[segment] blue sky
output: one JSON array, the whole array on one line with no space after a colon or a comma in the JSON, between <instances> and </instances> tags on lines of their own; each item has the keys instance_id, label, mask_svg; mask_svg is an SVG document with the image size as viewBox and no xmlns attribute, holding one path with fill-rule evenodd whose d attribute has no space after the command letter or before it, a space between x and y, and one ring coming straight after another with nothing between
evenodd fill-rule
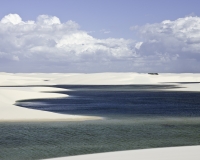
<instances>
[{"instance_id":1,"label":"blue sky","mask_svg":"<svg viewBox=\"0 0 200 160\"><path fill-rule=\"evenodd\" d=\"M11 72L108 72L112 71L117 72L125 72L129 71L138 72L199 72L200 50L199 46L200 38L200 12L199 8L200 4L199 0L168 1L160 0L75 0L17 0L2 0L0 8L0 39L0 71Z\"/></svg>"},{"instance_id":2,"label":"blue sky","mask_svg":"<svg viewBox=\"0 0 200 160\"><path fill-rule=\"evenodd\" d=\"M94 31L98 33L91 33L98 38L112 37L117 38L134 38L129 28L134 25L144 25L147 23L158 23L164 20L175 20L186 16L191 14L200 15L200 9L199 11L200 1L198 0L183 0L179 1L169 0L127 0L41 0L16 0L1 0L1 8L0 17L4 17L6 15L10 13L16 13L20 15L24 20L35 20L38 15L46 14L59 17L62 22L65 22L69 20L73 20L79 24L83 30L90 31ZM106 34L99 33L97 32L104 29L104 30L110 31L110 35Z\"/></svg>"}]
</instances>

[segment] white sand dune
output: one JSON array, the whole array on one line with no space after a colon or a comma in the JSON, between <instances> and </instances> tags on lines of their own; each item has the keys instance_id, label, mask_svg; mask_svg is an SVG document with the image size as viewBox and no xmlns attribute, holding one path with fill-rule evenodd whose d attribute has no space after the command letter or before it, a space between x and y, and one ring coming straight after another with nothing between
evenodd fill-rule
<instances>
[{"instance_id":1,"label":"white sand dune","mask_svg":"<svg viewBox=\"0 0 200 160\"><path fill-rule=\"evenodd\" d=\"M66 97L66 95L59 94L53 93L42 93L39 91L45 91L49 90L54 91L56 90L54 88L38 87L37 88L31 87L33 88L23 87L22 88L16 87L9 88L3 87L5 88L0 88L0 121L49 121L53 120L55 121L62 120L66 121L83 120L87 120L98 119L98 117L77 116L71 115L58 114L49 112L36 110L19 107L14 105L14 104L17 100L24 99L45 98L51 98Z\"/></svg>"},{"instance_id":2,"label":"white sand dune","mask_svg":"<svg viewBox=\"0 0 200 160\"><path fill-rule=\"evenodd\" d=\"M49 87L1 87L0 90L0 122L5 121L3 122L12 121L14 122L19 121L76 121L101 119L100 117L84 116L80 116L61 114L53 113L45 111L41 111L37 110L24 108L20 107L14 105L17 100L27 99L46 98L56 98L67 97L67 95L54 93L43 93L41 92L48 91L61 91L65 89L61 89ZM45 76L40 77L40 75L38 76L30 74L20 75L2 73L4 74L0 74L0 86L27 85L43 85L45 77ZM48 85L50 84L49 82Z\"/></svg>"},{"instance_id":3,"label":"white sand dune","mask_svg":"<svg viewBox=\"0 0 200 160\"><path fill-rule=\"evenodd\" d=\"M119 160L199 160L200 158L200 146L192 146L188 147L174 147L164 148L150 149L134 150L130 151L126 151L112 152L95 154L85 155L75 156L59 158L49 159L50 160L112 160L110 159Z\"/></svg>"}]
</instances>

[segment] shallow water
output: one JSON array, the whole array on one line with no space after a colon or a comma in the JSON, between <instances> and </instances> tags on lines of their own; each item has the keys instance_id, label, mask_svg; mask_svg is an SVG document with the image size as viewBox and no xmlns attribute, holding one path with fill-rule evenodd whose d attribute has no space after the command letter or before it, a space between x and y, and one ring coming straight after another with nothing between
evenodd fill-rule
<instances>
[{"instance_id":1,"label":"shallow water","mask_svg":"<svg viewBox=\"0 0 200 160\"><path fill-rule=\"evenodd\" d=\"M117 87L109 86L104 87L100 86L95 87L93 86L64 86L73 90L73 91L62 92L71 96L64 99L28 100L19 102L16 104L25 107L51 111L62 113L93 115L104 116L105 120L77 122L31 122L27 123L23 122L19 123L0 123L0 160L27 160L86 154L104 152L125 150L149 148L178 146L195 145L200 145L200 93L196 92L163 92L154 88L149 90L142 85L143 89L126 86Z\"/></svg>"},{"instance_id":2,"label":"shallow water","mask_svg":"<svg viewBox=\"0 0 200 160\"><path fill-rule=\"evenodd\" d=\"M103 152L125 150L148 148L163 147L177 146L196 145L200 145L200 119L174 118L173 120L169 119L155 118L138 118L134 119L118 120L111 119L100 121L72 122L64 122L18 123L0 123L0 160L27 160L47 158L65 156L85 154Z\"/></svg>"}]
</instances>

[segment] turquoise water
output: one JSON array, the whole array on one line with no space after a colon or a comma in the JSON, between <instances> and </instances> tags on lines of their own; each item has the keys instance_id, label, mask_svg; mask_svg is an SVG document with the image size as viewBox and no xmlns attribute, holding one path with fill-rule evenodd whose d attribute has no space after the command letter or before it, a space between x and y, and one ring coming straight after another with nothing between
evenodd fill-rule
<instances>
[{"instance_id":1,"label":"turquoise water","mask_svg":"<svg viewBox=\"0 0 200 160\"><path fill-rule=\"evenodd\" d=\"M0 160L29 160L49 158L94 153L138 149L177 146L200 145L200 93L196 92L162 92L153 86L122 86L96 86L96 88L93 86L62 86L62 88L66 87L74 90L70 92L63 92L63 94L67 94L71 96L64 99L44 99L20 101L16 103L19 106L61 113L92 115L96 115L105 117L103 120L78 122L42 122L0 123ZM147 90L149 87L155 91Z\"/></svg>"}]
</instances>

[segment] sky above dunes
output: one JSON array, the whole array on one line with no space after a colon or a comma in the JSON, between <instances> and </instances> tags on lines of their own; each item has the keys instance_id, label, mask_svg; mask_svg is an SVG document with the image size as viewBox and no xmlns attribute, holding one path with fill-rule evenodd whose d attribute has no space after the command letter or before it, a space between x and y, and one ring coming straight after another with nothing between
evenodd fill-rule
<instances>
[{"instance_id":1,"label":"sky above dunes","mask_svg":"<svg viewBox=\"0 0 200 160\"><path fill-rule=\"evenodd\" d=\"M200 4L199 0L172 1L156 0L152 1L146 0L101 0L97 1L91 0L45 0L41 1L37 0L6 0L2 0L0 8L0 72L82 72L86 73L95 72L174 72L178 73L187 72L200 72L200 12L199 8Z\"/></svg>"}]
</instances>

